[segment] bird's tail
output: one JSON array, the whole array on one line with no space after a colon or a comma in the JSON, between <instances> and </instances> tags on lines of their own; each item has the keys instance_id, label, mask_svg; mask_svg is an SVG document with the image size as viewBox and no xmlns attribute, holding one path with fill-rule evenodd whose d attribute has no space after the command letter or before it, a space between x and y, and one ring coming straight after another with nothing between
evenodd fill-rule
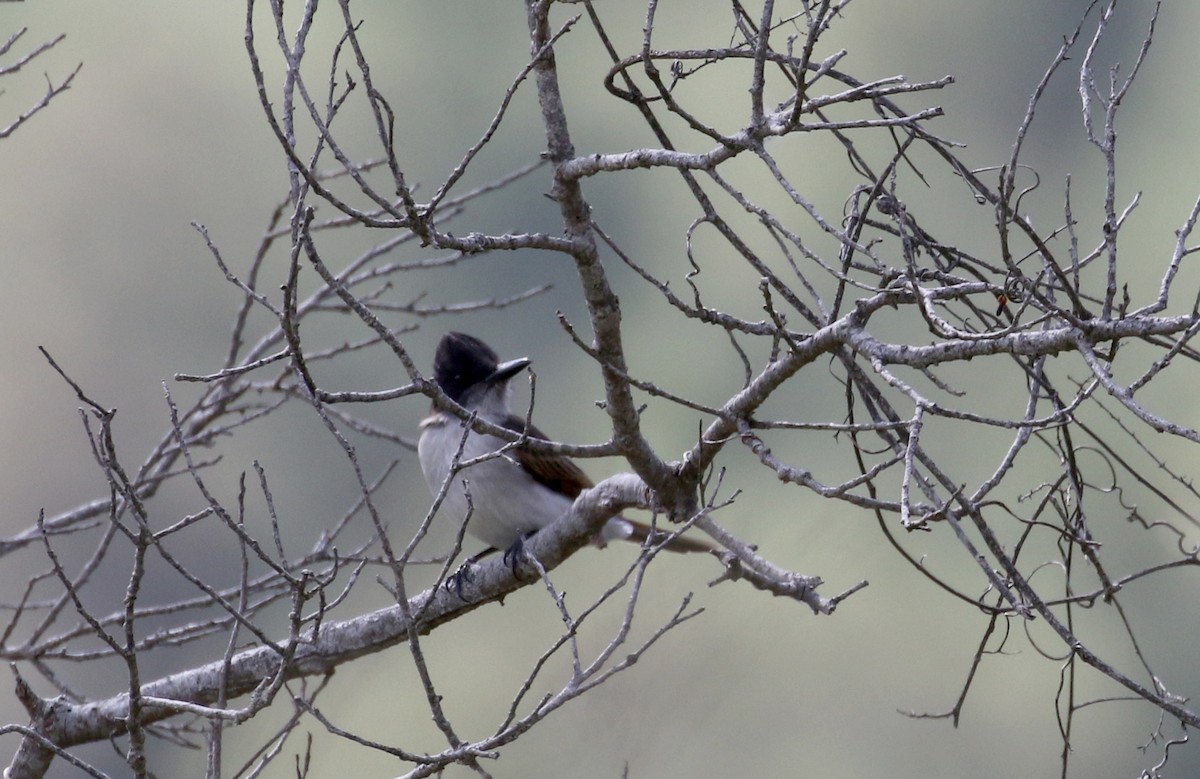
<instances>
[{"instance_id":1,"label":"bird's tail","mask_svg":"<svg viewBox=\"0 0 1200 779\"><path fill-rule=\"evenodd\" d=\"M672 537L671 533L646 524L621 517L615 517L607 522L602 531L602 541L618 539L640 544L648 544L654 546L665 543L662 548L668 551L680 553L715 552L719 549L710 542L704 539L681 536Z\"/></svg>"}]
</instances>

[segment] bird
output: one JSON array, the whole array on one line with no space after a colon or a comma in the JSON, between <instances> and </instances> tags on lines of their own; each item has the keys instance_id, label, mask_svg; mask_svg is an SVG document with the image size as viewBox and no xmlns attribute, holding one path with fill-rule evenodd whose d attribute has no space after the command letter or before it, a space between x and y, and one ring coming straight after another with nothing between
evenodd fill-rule
<instances>
[{"instance_id":1,"label":"bird","mask_svg":"<svg viewBox=\"0 0 1200 779\"><path fill-rule=\"evenodd\" d=\"M579 466L565 455L540 451L489 434L465 430L463 421L435 404L421 424L418 451L423 474L431 492L436 496L450 477L441 510L458 522L467 521L466 532L489 546L485 553L500 549L514 567L527 537L568 513L580 492L595 485ZM445 334L436 349L432 377L446 396L481 419L531 439L550 440L542 431L509 409L510 381L532 364L527 357L500 362L497 353L479 338L459 332ZM675 536L618 515L608 520L592 543L603 547L608 541L621 539L639 543L663 544L664 549L677 552L715 552L714 546L701 540ZM498 456L476 463L451 476L456 460L461 463L502 451Z\"/></svg>"}]
</instances>

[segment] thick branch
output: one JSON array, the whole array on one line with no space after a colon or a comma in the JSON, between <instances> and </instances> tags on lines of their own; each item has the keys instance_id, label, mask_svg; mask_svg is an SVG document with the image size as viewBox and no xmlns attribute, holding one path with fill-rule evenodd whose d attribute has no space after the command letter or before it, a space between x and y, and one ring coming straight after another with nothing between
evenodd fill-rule
<instances>
[{"instance_id":1,"label":"thick branch","mask_svg":"<svg viewBox=\"0 0 1200 779\"><path fill-rule=\"evenodd\" d=\"M148 724L214 704L223 693L229 700L265 689L281 671L286 679L329 674L343 664L407 641L410 627L403 614L413 614L417 632L421 635L539 579L539 575L532 564L517 564L518 579L507 562L498 556L480 565L461 592L443 587L422 592L408 600L406 608L396 605L340 622L324 622L317 633L304 636L286 667L280 669L280 653L265 645L238 653L228 662L220 660L147 683L140 688L143 701L141 724ZM591 539L605 522L625 508L647 505L649 497L643 481L629 474L619 474L582 493L566 516L526 540L525 549L546 571L554 568ZM49 701L27 693L23 698L36 732L49 742L63 748L124 734L130 696L124 694L79 705L61 697ZM26 737L10 765L5 779L40 776L48 750L37 739ZM214 717L224 717L224 712L205 708ZM285 654L293 648L288 642L280 642Z\"/></svg>"}]
</instances>

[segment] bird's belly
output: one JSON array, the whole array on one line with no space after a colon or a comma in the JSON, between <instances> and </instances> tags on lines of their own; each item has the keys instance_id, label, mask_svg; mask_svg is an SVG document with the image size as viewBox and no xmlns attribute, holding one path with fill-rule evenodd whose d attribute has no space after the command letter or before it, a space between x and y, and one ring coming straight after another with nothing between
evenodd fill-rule
<instances>
[{"instance_id":1,"label":"bird's belly","mask_svg":"<svg viewBox=\"0 0 1200 779\"><path fill-rule=\"evenodd\" d=\"M442 514L460 524L470 513L466 532L493 547L505 550L526 535L551 523L569 511L573 501L535 481L508 455L502 454L459 471L452 477L440 510ZM460 440L461 429L455 425L453 434L421 437L420 456L425 476L432 492L437 495L449 475L450 465ZM498 451L505 443L499 439L471 433L458 461L463 462ZM453 449L440 451L452 443Z\"/></svg>"}]
</instances>

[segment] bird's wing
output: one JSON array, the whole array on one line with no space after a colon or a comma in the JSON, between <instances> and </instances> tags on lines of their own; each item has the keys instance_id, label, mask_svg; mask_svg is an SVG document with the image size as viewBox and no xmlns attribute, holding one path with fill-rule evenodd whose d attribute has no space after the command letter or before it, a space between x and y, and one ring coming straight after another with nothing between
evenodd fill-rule
<instances>
[{"instance_id":1,"label":"bird's wing","mask_svg":"<svg viewBox=\"0 0 1200 779\"><path fill-rule=\"evenodd\" d=\"M561 454L532 451L522 445L513 450L517 463L536 481L555 491L560 492L573 500L584 490L595 485L571 458ZM509 415L501 425L515 432L524 432L531 438L550 440L544 433L531 424L527 426L525 420L514 415Z\"/></svg>"},{"instance_id":2,"label":"bird's wing","mask_svg":"<svg viewBox=\"0 0 1200 779\"><path fill-rule=\"evenodd\" d=\"M514 450L516 461L534 480L573 499L581 492L595 485L571 458L561 454L533 452L521 445ZM606 528L613 526L619 529L618 536L634 543L665 544L664 549L673 552L717 552L717 547L707 540L690 537L670 537L670 533L624 517L614 517ZM527 426L525 420L514 415L508 415L501 425L515 432L525 431L530 438L550 440L544 433L531 424Z\"/></svg>"}]
</instances>

